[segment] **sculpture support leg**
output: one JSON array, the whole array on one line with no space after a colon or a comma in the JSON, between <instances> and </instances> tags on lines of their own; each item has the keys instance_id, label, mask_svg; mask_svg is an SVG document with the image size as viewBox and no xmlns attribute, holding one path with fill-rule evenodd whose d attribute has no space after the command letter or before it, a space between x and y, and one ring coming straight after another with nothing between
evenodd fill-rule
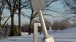
<instances>
[{"instance_id":1,"label":"sculpture support leg","mask_svg":"<svg viewBox=\"0 0 76 42\"><path fill-rule=\"evenodd\" d=\"M44 42L54 42L54 40L53 36L48 36L48 35L45 23L42 13L41 9L39 12L39 17L41 24L44 36L43 40L41 41Z\"/></svg>"},{"instance_id":2,"label":"sculpture support leg","mask_svg":"<svg viewBox=\"0 0 76 42\"><path fill-rule=\"evenodd\" d=\"M34 35L33 33L34 40L33 38L34 42L38 42L38 26L42 26L41 25L40 23L34 23Z\"/></svg>"},{"instance_id":3,"label":"sculpture support leg","mask_svg":"<svg viewBox=\"0 0 76 42\"><path fill-rule=\"evenodd\" d=\"M39 12L39 17L41 24L44 36L45 39L46 37L47 39L48 35L45 23L42 13L42 11L41 10L37 11Z\"/></svg>"}]
</instances>

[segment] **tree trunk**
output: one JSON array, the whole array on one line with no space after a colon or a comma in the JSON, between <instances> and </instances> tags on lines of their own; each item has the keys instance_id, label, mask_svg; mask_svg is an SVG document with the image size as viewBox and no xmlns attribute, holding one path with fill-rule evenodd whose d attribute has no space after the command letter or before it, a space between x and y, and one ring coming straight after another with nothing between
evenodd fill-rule
<instances>
[{"instance_id":1,"label":"tree trunk","mask_svg":"<svg viewBox=\"0 0 76 42\"><path fill-rule=\"evenodd\" d=\"M1 26L1 15L2 15L0 11L0 28Z\"/></svg>"},{"instance_id":2,"label":"tree trunk","mask_svg":"<svg viewBox=\"0 0 76 42\"><path fill-rule=\"evenodd\" d=\"M31 35L31 31L32 25L32 19L30 18L29 30L29 35Z\"/></svg>"},{"instance_id":3,"label":"tree trunk","mask_svg":"<svg viewBox=\"0 0 76 42\"><path fill-rule=\"evenodd\" d=\"M14 23L14 13L11 13L11 25L10 32L10 36L15 36L15 32Z\"/></svg>"},{"instance_id":4,"label":"tree trunk","mask_svg":"<svg viewBox=\"0 0 76 42\"><path fill-rule=\"evenodd\" d=\"M10 36L15 36L16 34L15 29L17 28L14 28L14 10L16 9L12 8L14 9L10 9L11 15L11 25L10 32Z\"/></svg>"},{"instance_id":5,"label":"tree trunk","mask_svg":"<svg viewBox=\"0 0 76 42\"><path fill-rule=\"evenodd\" d=\"M21 13L19 9L18 20L18 25L19 23L18 28L18 36L21 36L21 16L20 15Z\"/></svg>"},{"instance_id":6,"label":"tree trunk","mask_svg":"<svg viewBox=\"0 0 76 42\"><path fill-rule=\"evenodd\" d=\"M28 34L31 35L31 30L32 26L33 14L33 10L32 8L31 18L30 19L29 30Z\"/></svg>"},{"instance_id":7,"label":"tree trunk","mask_svg":"<svg viewBox=\"0 0 76 42\"><path fill-rule=\"evenodd\" d=\"M21 11L21 6L20 8L21 4L21 0L19 0L19 5L18 12L19 10L18 19L19 23L18 30L18 36L21 36L21 15L20 17Z\"/></svg>"}]
</instances>

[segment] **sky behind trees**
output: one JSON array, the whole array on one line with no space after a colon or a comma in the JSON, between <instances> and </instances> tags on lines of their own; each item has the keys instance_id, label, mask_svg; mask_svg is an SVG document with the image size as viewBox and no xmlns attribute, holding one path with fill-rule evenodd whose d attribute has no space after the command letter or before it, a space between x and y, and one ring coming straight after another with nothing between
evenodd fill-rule
<instances>
[{"instance_id":1,"label":"sky behind trees","mask_svg":"<svg viewBox=\"0 0 76 42\"><path fill-rule=\"evenodd\" d=\"M62 20L68 17L75 16L75 14L67 15L70 14L71 10L70 9L66 4L64 1L65 0L59 0L55 2L54 2L49 5L50 6L45 9L50 9L51 11L46 10L48 11L43 11L44 15L45 13L47 14L51 14L49 15L45 15L44 16L47 20L51 22L51 21L58 20ZM24 7L21 11L22 14L25 14L29 16L31 15L31 10L29 9L24 9ZM31 20L27 17L25 17L21 15L22 20L21 18L21 24L29 23L29 20ZM3 13L4 15L3 16L9 16L10 15L10 11L8 9L4 9ZM16 14L15 15L15 24L18 24L18 18ZM10 20L11 21L9 18L8 24L10 24ZM24 2L24 0L21 1ZM3 19L2 23L4 21ZM27 0L27 1L28 1L29 0ZM6 15L6 14L7 14L8 15Z\"/></svg>"}]
</instances>

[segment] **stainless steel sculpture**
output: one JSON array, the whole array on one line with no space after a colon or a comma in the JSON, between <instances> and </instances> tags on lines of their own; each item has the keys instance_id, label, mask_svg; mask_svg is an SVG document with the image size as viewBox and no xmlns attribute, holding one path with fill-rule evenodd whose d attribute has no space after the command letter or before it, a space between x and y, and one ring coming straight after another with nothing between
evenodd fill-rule
<instances>
[{"instance_id":1,"label":"stainless steel sculpture","mask_svg":"<svg viewBox=\"0 0 76 42\"><path fill-rule=\"evenodd\" d=\"M42 13L41 8L42 10L45 6L44 0L31 0L32 7L34 11L38 11L38 13L41 24L44 36L43 41L44 42L54 42L54 40L52 36L48 37L50 36L48 35L45 23ZM34 37L34 42L38 42L39 41L35 40L35 36ZM38 33L34 34L35 35L38 35L36 34ZM37 30L36 27L35 29ZM35 32L35 31L34 30L34 32Z\"/></svg>"}]
</instances>

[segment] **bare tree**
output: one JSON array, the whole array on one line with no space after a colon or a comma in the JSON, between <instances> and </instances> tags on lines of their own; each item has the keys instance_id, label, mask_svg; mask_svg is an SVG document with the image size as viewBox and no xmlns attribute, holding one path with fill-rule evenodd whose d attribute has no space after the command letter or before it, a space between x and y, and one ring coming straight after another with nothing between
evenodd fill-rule
<instances>
[{"instance_id":1,"label":"bare tree","mask_svg":"<svg viewBox=\"0 0 76 42\"><path fill-rule=\"evenodd\" d=\"M10 32L10 36L14 36L15 34L14 22L14 12L16 11L15 6L16 8L15 4L16 6L16 0L6 0L6 1L8 4L10 10L11 20L11 25Z\"/></svg>"},{"instance_id":2,"label":"bare tree","mask_svg":"<svg viewBox=\"0 0 76 42\"><path fill-rule=\"evenodd\" d=\"M4 0L1 0L0 5L0 28L1 26L2 14L4 7Z\"/></svg>"},{"instance_id":3,"label":"bare tree","mask_svg":"<svg viewBox=\"0 0 76 42\"><path fill-rule=\"evenodd\" d=\"M64 0L64 1L69 8L70 8L71 12L72 13L76 13L76 0L71 0L67 1L69 0ZM68 11L69 11L69 10L68 9Z\"/></svg>"}]
</instances>

